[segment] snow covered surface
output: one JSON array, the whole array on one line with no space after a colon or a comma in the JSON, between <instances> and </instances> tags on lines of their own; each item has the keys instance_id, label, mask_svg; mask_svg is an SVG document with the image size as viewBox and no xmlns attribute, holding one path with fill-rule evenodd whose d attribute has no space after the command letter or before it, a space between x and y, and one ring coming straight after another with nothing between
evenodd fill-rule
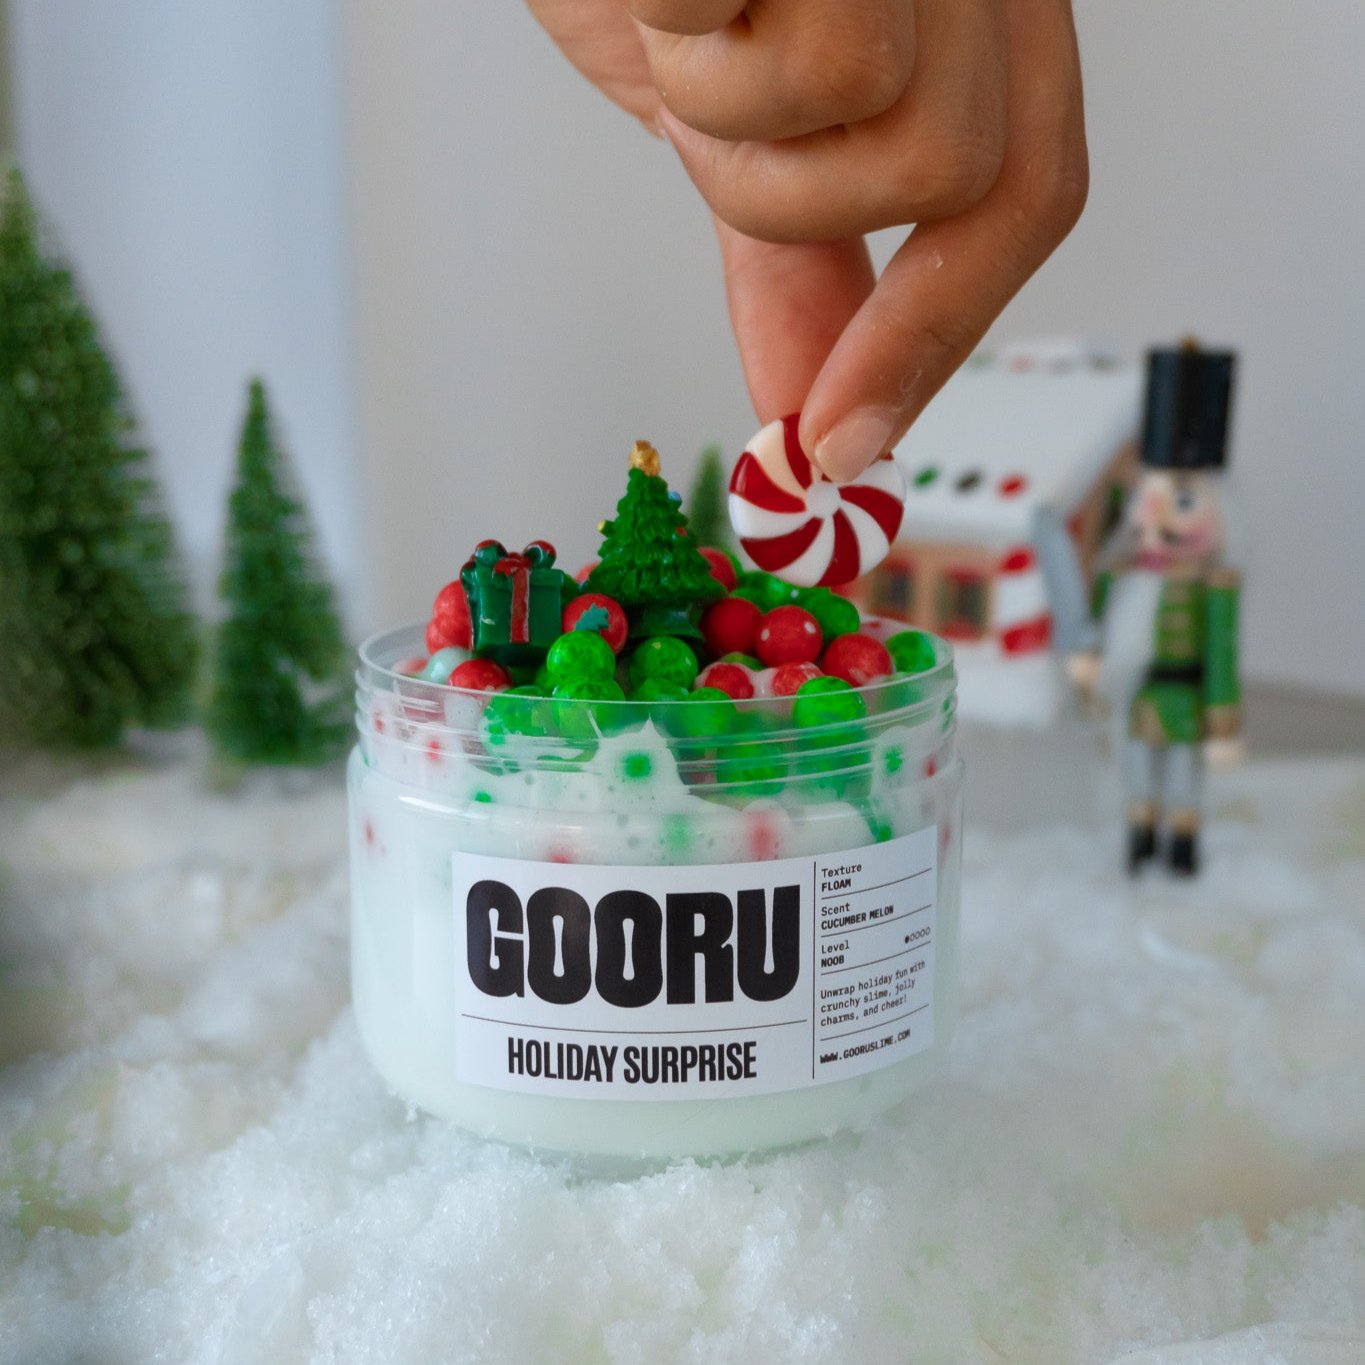
<instances>
[{"instance_id":1,"label":"snow covered surface","mask_svg":"<svg viewBox=\"0 0 1365 1365\"><path fill-rule=\"evenodd\" d=\"M1206 874L1195 886L1117 876L1113 812L1082 774L1069 784L1012 738L1009 749L967 748L979 814L968 830L963 912L964 1016L945 1079L861 1136L723 1166L679 1165L630 1178L603 1178L466 1138L391 1099L362 1057L347 1002L346 878L341 780L263 780L234 795L207 789L199 762L168 758L84 773L30 767L0 780L0 1354L3 1362L510 1362L1113 1362L1141 1365L1349 1365L1365 1357L1365 760L1255 765L1215 782Z\"/></svg>"}]
</instances>

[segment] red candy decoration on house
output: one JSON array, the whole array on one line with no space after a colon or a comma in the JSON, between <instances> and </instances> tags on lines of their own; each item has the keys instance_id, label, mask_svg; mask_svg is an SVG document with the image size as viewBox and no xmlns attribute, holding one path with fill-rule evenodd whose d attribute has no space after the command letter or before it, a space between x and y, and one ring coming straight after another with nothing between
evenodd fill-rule
<instances>
[{"instance_id":1,"label":"red candy decoration on house","mask_svg":"<svg viewBox=\"0 0 1365 1365\"><path fill-rule=\"evenodd\" d=\"M867 634L855 633L837 637L827 647L821 660L824 672L859 687L891 673L894 669L891 656L883 644Z\"/></svg>"},{"instance_id":2,"label":"red candy decoration on house","mask_svg":"<svg viewBox=\"0 0 1365 1365\"><path fill-rule=\"evenodd\" d=\"M812 614L794 604L775 608L764 615L755 638L754 646L759 659L770 668L787 663L814 662L819 656L823 639L821 628Z\"/></svg>"}]
</instances>

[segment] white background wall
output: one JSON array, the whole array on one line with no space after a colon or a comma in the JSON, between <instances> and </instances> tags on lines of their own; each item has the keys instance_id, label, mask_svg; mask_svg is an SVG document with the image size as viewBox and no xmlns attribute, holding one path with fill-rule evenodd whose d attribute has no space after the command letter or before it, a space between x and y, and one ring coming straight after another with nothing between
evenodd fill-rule
<instances>
[{"instance_id":1,"label":"white background wall","mask_svg":"<svg viewBox=\"0 0 1365 1365\"><path fill-rule=\"evenodd\" d=\"M158 459L175 520L202 594L214 576L247 378L256 371L265 375L280 428L318 524L321 549L346 588L357 577L355 472L337 28L328 0L236 0L220 5L176 0L11 0L11 33L19 155L33 192L94 308Z\"/></svg>"},{"instance_id":2,"label":"white background wall","mask_svg":"<svg viewBox=\"0 0 1365 1365\"><path fill-rule=\"evenodd\" d=\"M680 485L706 439L737 449L754 425L732 350L707 216L669 154L587 87L512 0L352 0L340 4L341 44L327 0L186 5L173 0L14 0L20 147L31 181L78 264L161 456L183 534L196 558L214 553L244 375L266 370L332 564L357 593L357 626L418 614L480 536L551 536L575 564L593 551L593 527L618 495L630 440L649 435ZM1073 331L1132 350L1191 331L1243 351L1234 456L1254 552L1246 638L1250 673L1365 693L1365 608L1357 581L1363 544L1365 391L1359 375L1365 331L1365 84L1365 7L1333 0L1079 1L1095 182L1080 229L1000 323L994 340ZM343 199L348 203L359 422L352 425Z\"/></svg>"}]
</instances>

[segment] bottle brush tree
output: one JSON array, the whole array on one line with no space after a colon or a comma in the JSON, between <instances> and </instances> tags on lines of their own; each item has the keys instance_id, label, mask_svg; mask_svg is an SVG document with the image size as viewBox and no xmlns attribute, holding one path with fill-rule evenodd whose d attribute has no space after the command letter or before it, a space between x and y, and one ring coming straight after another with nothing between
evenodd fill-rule
<instances>
[{"instance_id":1,"label":"bottle brush tree","mask_svg":"<svg viewBox=\"0 0 1365 1365\"><path fill-rule=\"evenodd\" d=\"M236 483L230 497L224 566L219 591L228 613L216 636L206 728L220 756L249 764L317 764L341 754L348 742L350 697L349 656L330 587L315 561L303 505L289 492L284 457L274 439L263 384L257 379L250 384L248 407L240 439Z\"/></svg>"},{"instance_id":2,"label":"bottle brush tree","mask_svg":"<svg viewBox=\"0 0 1365 1365\"><path fill-rule=\"evenodd\" d=\"M117 745L128 726L170 726L188 718L195 667L197 631L168 521L162 512L147 453L136 441L120 383L70 272L48 256L29 195L17 169L7 174L0 214L0 742L55 748L96 748Z\"/></svg>"},{"instance_id":3,"label":"bottle brush tree","mask_svg":"<svg viewBox=\"0 0 1365 1365\"><path fill-rule=\"evenodd\" d=\"M704 448L686 503L689 525L698 545L724 549L731 548L732 534L726 502L727 496L726 483L720 446L713 444Z\"/></svg>"}]
</instances>

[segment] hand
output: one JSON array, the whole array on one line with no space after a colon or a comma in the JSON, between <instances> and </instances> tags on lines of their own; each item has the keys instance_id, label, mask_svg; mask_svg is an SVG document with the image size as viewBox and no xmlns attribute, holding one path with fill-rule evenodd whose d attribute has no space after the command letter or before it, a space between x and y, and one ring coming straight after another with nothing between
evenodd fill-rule
<instances>
[{"instance_id":1,"label":"hand","mask_svg":"<svg viewBox=\"0 0 1365 1365\"><path fill-rule=\"evenodd\" d=\"M528 0L534 13L571 61L608 96L669 140L716 216L732 320L753 401L762 422L800 409L802 442L832 479L851 479L898 439L1018 290L1073 227L1086 198L1088 179L1079 66L1069 0L677 0ZM918 224L877 281L862 237L869 230Z\"/></svg>"},{"instance_id":2,"label":"hand","mask_svg":"<svg viewBox=\"0 0 1365 1365\"><path fill-rule=\"evenodd\" d=\"M1225 771L1238 766L1246 760L1246 745L1240 737L1223 737L1204 740L1204 758L1209 767L1216 771Z\"/></svg>"}]
</instances>

